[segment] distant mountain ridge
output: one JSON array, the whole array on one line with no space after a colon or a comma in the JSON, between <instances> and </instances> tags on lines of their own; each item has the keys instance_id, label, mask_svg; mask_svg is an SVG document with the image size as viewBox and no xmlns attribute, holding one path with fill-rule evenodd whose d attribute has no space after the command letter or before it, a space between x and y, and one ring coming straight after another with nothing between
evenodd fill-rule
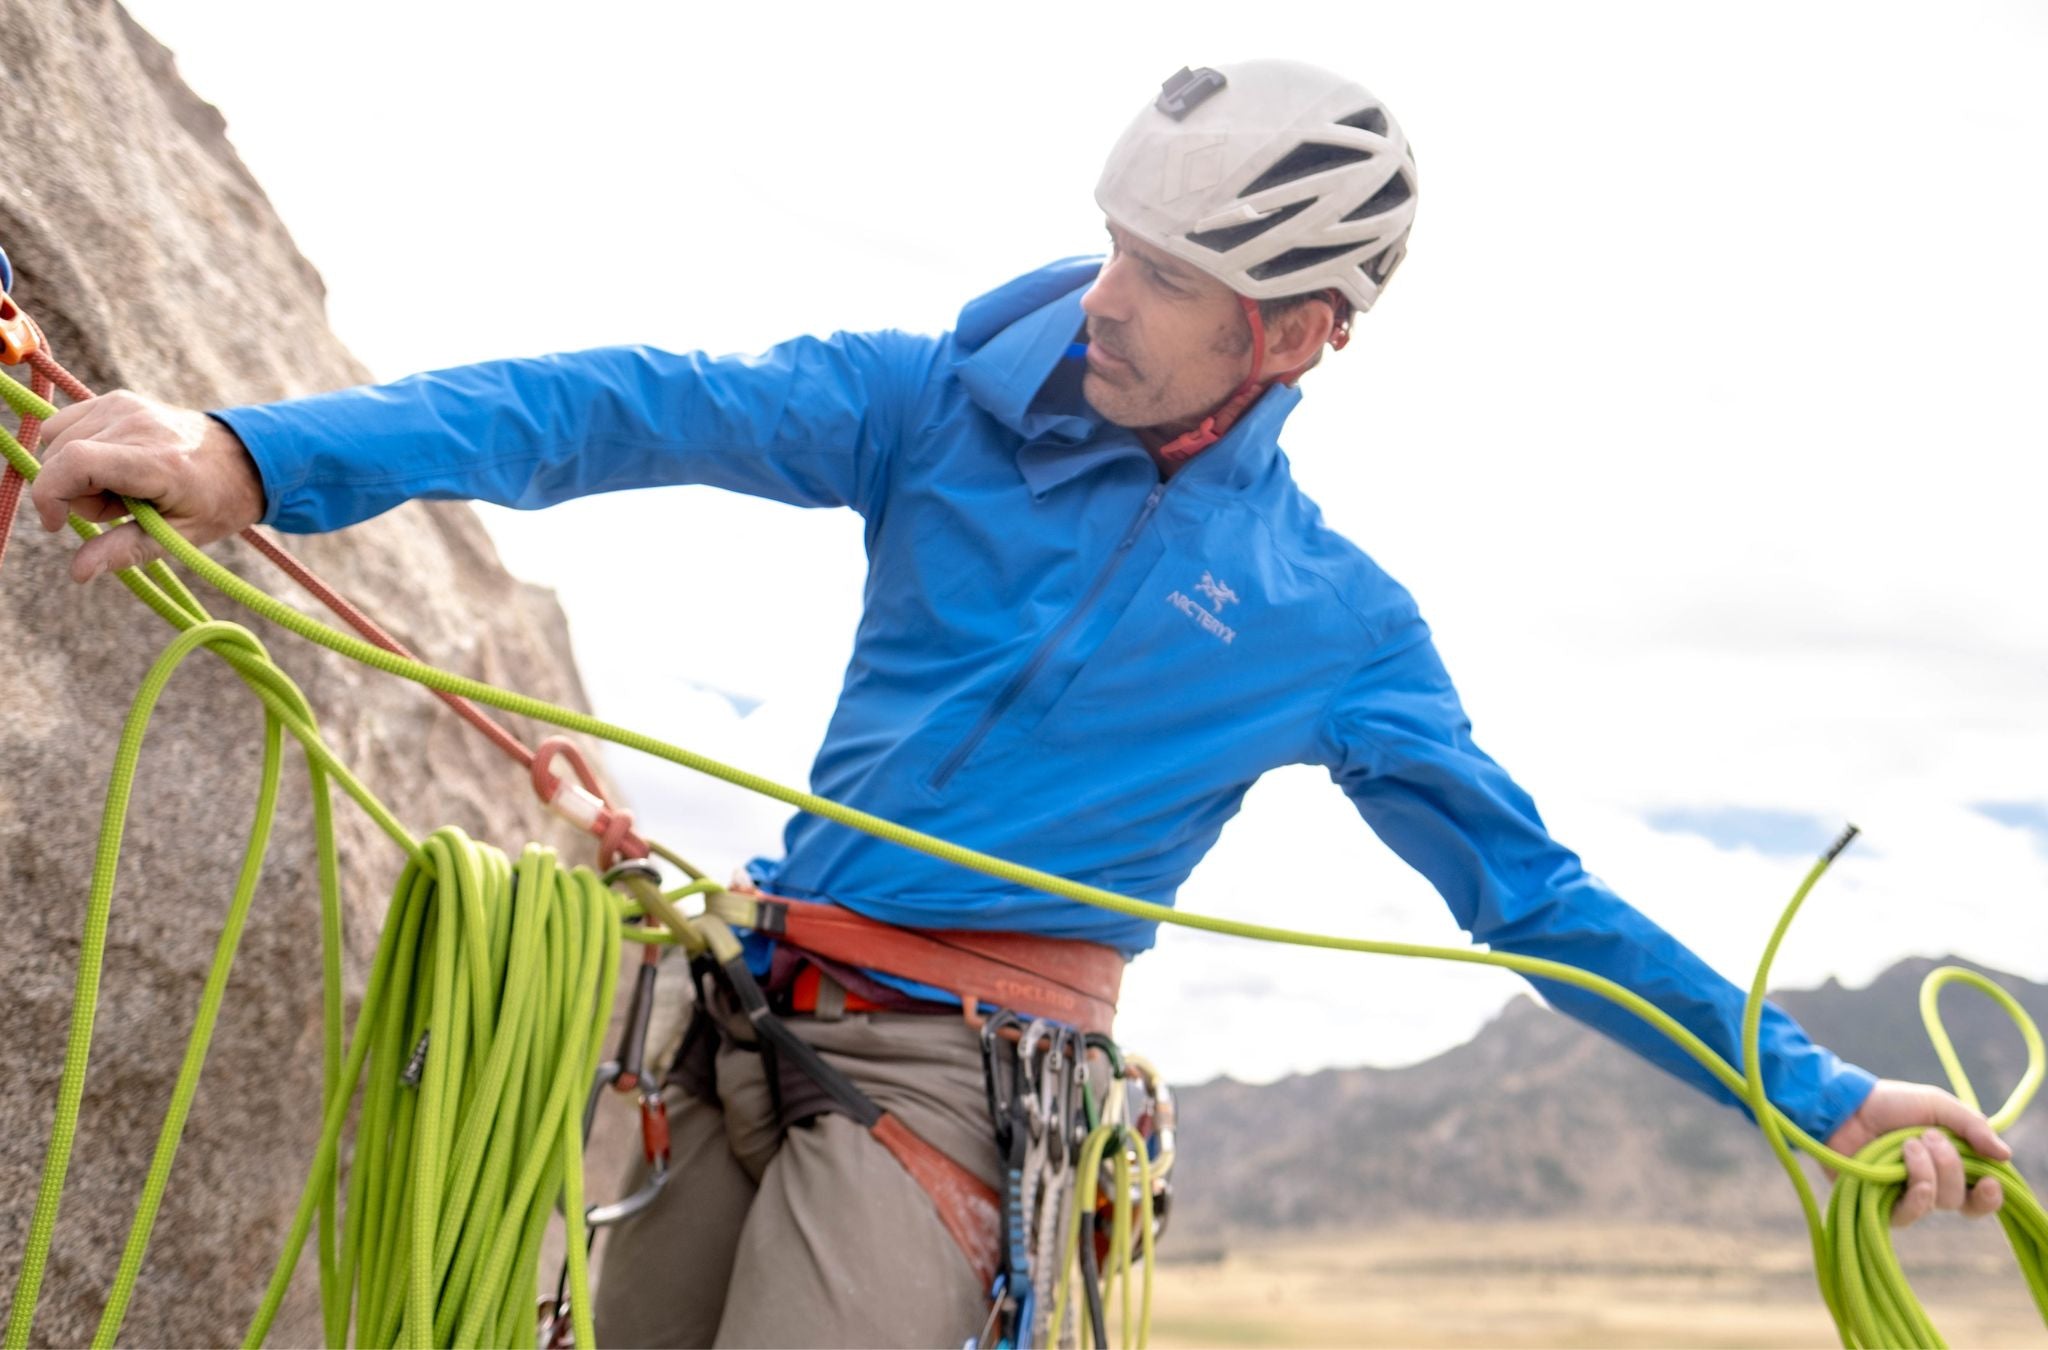
<instances>
[{"instance_id":1,"label":"distant mountain ridge","mask_svg":"<svg viewBox=\"0 0 2048 1350\"><path fill-rule=\"evenodd\" d=\"M1611 1217L1725 1225L1799 1222L1791 1189L1760 1134L1743 1113L1718 1105L1593 1032L1521 995L1471 1041L1426 1062L1400 1069L1334 1069L1256 1086L1225 1079L1177 1090L1182 1105L1174 1219L1180 1246L1224 1234L1358 1228L1397 1218ZM1978 969L2009 991L2038 1022L2048 1026L2048 987L1962 961L1911 959L1889 968L1868 987L1851 991L1831 980L1819 988L1772 995L1820 1043L1885 1077L1947 1084L1918 1014L1918 989L1929 970L1948 963ZM1951 1037L1987 1109L1996 1109L2025 1069L2025 1046L2000 1009L1973 990L1951 987L1941 1002ZM2007 1133L2022 1173L2048 1185L2048 1102L2042 1100Z\"/></svg>"}]
</instances>

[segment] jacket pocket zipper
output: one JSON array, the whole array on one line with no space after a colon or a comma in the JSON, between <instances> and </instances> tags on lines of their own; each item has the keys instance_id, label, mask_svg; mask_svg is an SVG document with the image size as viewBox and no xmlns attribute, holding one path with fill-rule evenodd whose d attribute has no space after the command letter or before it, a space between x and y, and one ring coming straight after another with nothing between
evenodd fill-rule
<instances>
[{"instance_id":1,"label":"jacket pocket zipper","mask_svg":"<svg viewBox=\"0 0 2048 1350\"><path fill-rule=\"evenodd\" d=\"M1135 519L1084 597L1050 634L1027 663L1002 690L966 737L949 753L928 779L931 789L943 790L967 759L1027 688L1081 617L1090 610L1116 572L1160 502L1168 485L1160 482L1150 491Z\"/></svg>"}]
</instances>

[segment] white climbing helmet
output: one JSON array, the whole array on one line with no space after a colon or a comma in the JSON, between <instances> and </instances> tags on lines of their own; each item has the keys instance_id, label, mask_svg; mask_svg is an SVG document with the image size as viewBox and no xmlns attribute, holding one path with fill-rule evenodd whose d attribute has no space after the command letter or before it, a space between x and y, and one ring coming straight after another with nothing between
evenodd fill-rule
<instances>
[{"instance_id":1,"label":"white climbing helmet","mask_svg":"<svg viewBox=\"0 0 2048 1350\"><path fill-rule=\"evenodd\" d=\"M1404 135L1382 103L1366 89L1336 74L1297 61L1261 60L1178 72L1128 127L1110 154L1096 189L1096 201L1110 220L1143 240L1215 277L1240 295L1261 301L1336 288L1361 312L1369 308L1403 256L1418 194L1415 162Z\"/></svg>"}]
</instances>

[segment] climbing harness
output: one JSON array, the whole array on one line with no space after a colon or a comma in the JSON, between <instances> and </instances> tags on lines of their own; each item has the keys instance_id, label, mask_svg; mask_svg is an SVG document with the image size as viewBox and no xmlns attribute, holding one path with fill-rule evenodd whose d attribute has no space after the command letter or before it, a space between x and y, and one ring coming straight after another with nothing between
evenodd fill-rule
<instances>
[{"instance_id":1,"label":"climbing harness","mask_svg":"<svg viewBox=\"0 0 2048 1350\"><path fill-rule=\"evenodd\" d=\"M145 678L123 728L93 867L70 1035L45 1168L5 1332L7 1350L26 1346L77 1125L126 808L150 711L179 664L202 647L227 663L265 707L265 753L251 837L184 1062L95 1344L112 1344L142 1261L274 822L286 732L307 756L319 860L326 1021L322 1136L291 1231L246 1343L262 1342L317 1220L324 1334L331 1344L358 1344L525 1343L533 1334L539 1223L559 1196L569 1220L567 1318L578 1345L591 1346L578 1096L587 1104L622 941L682 946L693 967L726 981L760 1042L791 1058L934 1194L948 1186L995 1201L978 1179L885 1114L773 1014L733 931L781 911L788 934L807 921L791 902L738 895L710 882L554 777L554 796L617 858L662 856L692 879L670 892L635 868L605 878L530 847L517 861L445 828L420 842L328 750L305 698L245 627L213 619L161 560L115 575L178 633ZM1645 1019L1746 1103L1791 1177L1809 1224L1821 1292L1847 1346L1940 1345L1893 1255L1886 1219L1906 1177L1900 1149L1919 1130L1894 1131L1847 1158L1804 1133L1767 1100L1758 1049L1764 982L1790 922L1849 835L1810 869L1768 943L1747 1004L1739 1070L1655 1004L1598 975L1538 957L1324 935L1184 913L1004 861L780 784L591 716L428 666L351 618L364 641L309 618L228 572L170 529L150 503L129 501L134 520L175 561L225 596L301 637L462 704L490 706L640 751L993 878L1148 921L1300 946L1491 965L1593 992ZM1066 1337L1078 1270L1087 1316L1073 1320L1083 1344L1107 1342L1101 1284L1119 1278L1123 1339L1141 1342L1173 1128L1170 1100L1147 1071L1123 1059L1083 1021L997 1013L990 1079L1009 1078L996 1129L1010 1121L1003 1257L1010 1268L989 1273L998 1313L979 1344L1046 1344ZM330 794L338 785L407 856L352 1034L343 1037L339 890ZM21 489L39 470L33 451L52 389L87 399L10 300L13 363L31 366L29 387L0 372L0 397L23 419L20 439L0 428L8 482L0 485L0 548ZM2048 1054L2017 1001L1974 972L1943 970L1931 976L1922 1011L1959 1098L1976 1100L1940 1024L1935 998L1946 983L1970 983L2004 1006L2028 1045L2028 1070L1990 1122L2006 1129L2040 1087ZM2043 1315L2048 1320L2048 1216L2013 1166L1980 1158L1959 1143L1969 1178L1998 1177L2006 1194L2000 1218ZM1840 1174L1824 1219L1791 1152L1794 1146ZM367 1066L354 1163L340 1179L340 1136ZM1077 1065L1097 1055L1116 1071L1100 1103ZM1072 1202L1050 1193L1049 1176L1075 1178ZM1061 1251L1056 1270L1044 1271L1048 1223ZM1079 1138L1068 1112L1078 1093L1087 1130ZM100 529L73 515L72 530L89 539ZM585 767L575 787L601 801ZM1144 1293L1130 1297L1133 1269L1143 1270Z\"/></svg>"},{"instance_id":2,"label":"climbing harness","mask_svg":"<svg viewBox=\"0 0 2048 1350\"><path fill-rule=\"evenodd\" d=\"M736 888L720 907L733 924L773 937L793 951L845 967L880 970L954 994L972 1024L979 1003L1039 1016L1086 1030L1107 1033L1114 1018L1125 958L1114 949L1095 943L1021 933L968 930L913 930L877 921L836 905L799 901Z\"/></svg>"}]
</instances>

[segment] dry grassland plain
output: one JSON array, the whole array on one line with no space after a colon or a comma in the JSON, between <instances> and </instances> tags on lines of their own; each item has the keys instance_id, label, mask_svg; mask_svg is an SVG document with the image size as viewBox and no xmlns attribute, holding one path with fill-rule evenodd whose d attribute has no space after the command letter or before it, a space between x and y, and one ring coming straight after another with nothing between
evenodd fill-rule
<instances>
[{"instance_id":1,"label":"dry grassland plain","mask_svg":"<svg viewBox=\"0 0 2048 1350\"><path fill-rule=\"evenodd\" d=\"M1398 1224L1380 1232L1204 1245L1200 1234L1169 1234L1156 1276L1152 1344L1159 1347L1307 1346L1528 1347L1831 1347L1839 1344L1814 1284L1804 1231L1720 1232L1650 1225L1518 1222L1491 1224ZM1899 1255L1936 1326L1952 1346L2048 1346L2048 1335L1996 1222L1930 1221L1900 1236Z\"/></svg>"}]
</instances>

